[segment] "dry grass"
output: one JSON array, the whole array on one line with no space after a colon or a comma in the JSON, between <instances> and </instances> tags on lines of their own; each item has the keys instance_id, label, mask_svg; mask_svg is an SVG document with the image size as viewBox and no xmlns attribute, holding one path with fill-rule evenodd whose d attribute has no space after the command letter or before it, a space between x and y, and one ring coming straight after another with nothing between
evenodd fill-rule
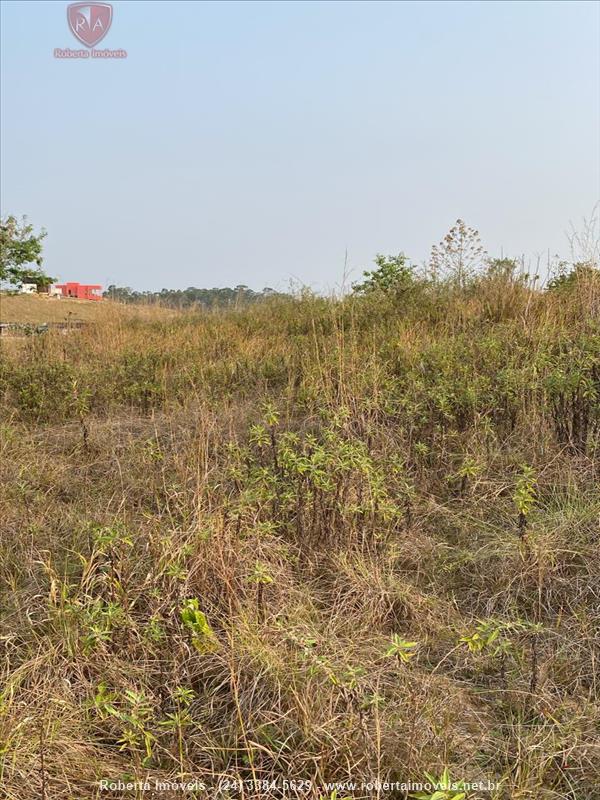
<instances>
[{"instance_id":1,"label":"dry grass","mask_svg":"<svg viewBox=\"0 0 600 800\"><path fill-rule=\"evenodd\" d=\"M121 305L117 305L107 300L101 302L75 299L58 299L43 295L13 295L5 293L0 293L0 322L10 323L15 322L20 323L39 324L61 322L72 320L81 320L92 323L101 322L116 315L120 317L138 317L154 316L158 314L170 314L165 309L149 308L138 306L134 309Z\"/></svg>"},{"instance_id":2,"label":"dry grass","mask_svg":"<svg viewBox=\"0 0 600 800\"><path fill-rule=\"evenodd\" d=\"M431 289L404 307L382 298L338 302L312 298L261 306L246 312L190 315L110 315L103 324L63 337L51 333L29 339L17 359L6 353L1 377L3 414L0 589L4 688L0 697L0 781L9 800L154 796L140 791L100 792L100 779L202 779L211 791L160 793L161 797L215 796L218 780L313 781L308 793L288 789L286 796L335 797L326 782L356 782L337 797L377 797L360 782L421 780L448 767L455 780L497 782L492 792L469 791L468 797L594 800L600 773L598 673L600 579L597 568L600 510L598 480L600 371L597 286L578 287L560 296L489 282L465 293ZM280 797L278 789L247 783L242 794L223 791L222 797ZM392 645L400 640L416 643L405 662ZM182 612L191 599L206 616L191 621Z\"/></svg>"}]
</instances>

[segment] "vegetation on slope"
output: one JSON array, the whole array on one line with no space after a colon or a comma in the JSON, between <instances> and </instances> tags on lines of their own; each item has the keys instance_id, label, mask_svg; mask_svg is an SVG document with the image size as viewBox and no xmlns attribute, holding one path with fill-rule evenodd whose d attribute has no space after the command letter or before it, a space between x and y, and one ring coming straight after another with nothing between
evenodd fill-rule
<instances>
[{"instance_id":1,"label":"vegetation on slope","mask_svg":"<svg viewBox=\"0 0 600 800\"><path fill-rule=\"evenodd\" d=\"M600 773L598 667L600 383L600 285L594 269L547 292L536 291L508 265L496 262L484 277L461 274L460 281L418 280L400 260L384 259L352 296L336 301L306 295L213 314L110 316L104 325L61 336L50 333L26 341L17 355L5 354L1 372L3 493L0 568L3 668L0 708L0 778L8 798L143 797L143 792L101 792L100 779L203 780L210 788L226 777L247 781L244 798L277 797L278 790L260 781L312 781L312 788L289 786L286 797L372 797L362 781L427 781L426 774L497 784L489 793L466 788L467 798L595 799ZM336 793L324 784L336 781L357 784ZM190 789L171 796L202 797Z\"/></svg>"},{"instance_id":2,"label":"vegetation on slope","mask_svg":"<svg viewBox=\"0 0 600 800\"><path fill-rule=\"evenodd\" d=\"M121 320L128 316L140 319L149 316L155 320L161 316L159 312L141 307L130 309L120 306L116 307L109 301L100 302L73 298L61 299L42 294L13 294L0 292L0 323L22 323L39 324L79 320L88 323L106 324L111 318ZM161 317L165 319L175 312L164 309Z\"/></svg>"}]
</instances>

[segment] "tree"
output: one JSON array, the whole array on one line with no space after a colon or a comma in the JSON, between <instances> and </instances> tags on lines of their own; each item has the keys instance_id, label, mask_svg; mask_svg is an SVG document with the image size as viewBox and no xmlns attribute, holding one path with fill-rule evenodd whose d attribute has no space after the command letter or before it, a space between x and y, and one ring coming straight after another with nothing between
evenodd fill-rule
<instances>
[{"instance_id":1,"label":"tree","mask_svg":"<svg viewBox=\"0 0 600 800\"><path fill-rule=\"evenodd\" d=\"M410 290L414 288L415 280L412 267L408 264L404 253L397 256L376 255L375 262L377 269L363 272L364 282L352 285L354 292L360 294L369 294L377 292L389 295L400 296L405 294Z\"/></svg>"},{"instance_id":2,"label":"tree","mask_svg":"<svg viewBox=\"0 0 600 800\"><path fill-rule=\"evenodd\" d=\"M600 276L600 270L588 262L583 263L579 262L572 265L571 272L564 271L554 276L548 283L547 290L565 292L573 290L575 287L586 283L590 284L597 283Z\"/></svg>"},{"instance_id":3,"label":"tree","mask_svg":"<svg viewBox=\"0 0 600 800\"><path fill-rule=\"evenodd\" d=\"M46 237L46 232L42 230L39 234L35 235L32 225L28 224L25 217L19 222L13 215L0 219L0 281L4 281L14 285L21 283L34 283L39 287L46 286L55 280L47 275L41 270L42 260L42 240Z\"/></svg>"},{"instance_id":4,"label":"tree","mask_svg":"<svg viewBox=\"0 0 600 800\"><path fill-rule=\"evenodd\" d=\"M461 288L465 286L478 267L482 265L486 257L486 252L483 247L477 230L467 225L459 218L439 244L433 246L430 259L430 269L434 279L444 276L454 280Z\"/></svg>"}]
</instances>

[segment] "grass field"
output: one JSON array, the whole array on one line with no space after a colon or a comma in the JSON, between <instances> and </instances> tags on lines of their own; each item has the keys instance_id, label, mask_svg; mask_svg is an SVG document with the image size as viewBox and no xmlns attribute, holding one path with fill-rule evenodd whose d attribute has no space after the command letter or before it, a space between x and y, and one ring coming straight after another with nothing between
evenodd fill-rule
<instances>
[{"instance_id":1,"label":"grass field","mask_svg":"<svg viewBox=\"0 0 600 800\"><path fill-rule=\"evenodd\" d=\"M1 433L0 647L3 657L0 702L0 783L8 800L155 796L140 789L101 791L100 780L203 781L210 791L164 791L157 797L277 797L288 779L287 798L408 797L409 791L364 788L369 781L422 782L447 770L454 781L493 783L494 789L450 789L442 797L596 800L600 773L599 627L600 283L593 273L557 291L539 292L511 274L491 274L462 286L433 282L334 301L308 295L232 312L185 314L103 308L103 324L74 332L30 337L17 352L5 352L0 371ZM244 785L216 792L223 779ZM328 782L354 782L336 792Z\"/></svg>"},{"instance_id":2,"label":"grass field","mask_svg":"<svg viewBox=\"0 0 600 800\"><path fill-rule=\"evenodd\" d=\"M60 300L41 295L11 295L3 293L0 297L0 322L42 323L67 321L69 317L88 321L97 319L101 304L95 301L75 300L77 299Z\"/></svg>"},{"instance_id":3,"label":"grass field","mask_svg":"<svg viewBox=\"0 0 600 800\"><path fill-rule=\"evenodd\" d=\"M116 314L120 316L133 315L137 318L142 318L153 311L140 306L136 307L135 312L123 305L116 306L109 301L93 301L73 299L57 299L42 295L12 295L5 293L0 293L0 322L12 322L38 324L60 322L65 322L69 320L82 320L86 322L96 322L105 320L109 316ZM163 315L170 313L164 310Z\"/></svg>"}]
</instances>

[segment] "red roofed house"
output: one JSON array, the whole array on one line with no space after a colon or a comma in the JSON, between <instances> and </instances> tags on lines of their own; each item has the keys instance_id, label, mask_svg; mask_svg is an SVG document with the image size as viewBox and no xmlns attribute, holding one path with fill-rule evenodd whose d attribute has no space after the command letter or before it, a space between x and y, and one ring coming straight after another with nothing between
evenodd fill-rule
<instances>
[{"instance_id":1,"label":"red roofed house","mask_svg":"<svg viewBox=\"0 0 600 800\"><path fill-rule=\"evenodd\" d=\"M88 300L102 300L102 295L95 293L103 288L99 285L81 284L77 282L68 282L63 284L57 284L57 288L61 290L62 297L67 297Z\"/></svg>"}]
</instances>

